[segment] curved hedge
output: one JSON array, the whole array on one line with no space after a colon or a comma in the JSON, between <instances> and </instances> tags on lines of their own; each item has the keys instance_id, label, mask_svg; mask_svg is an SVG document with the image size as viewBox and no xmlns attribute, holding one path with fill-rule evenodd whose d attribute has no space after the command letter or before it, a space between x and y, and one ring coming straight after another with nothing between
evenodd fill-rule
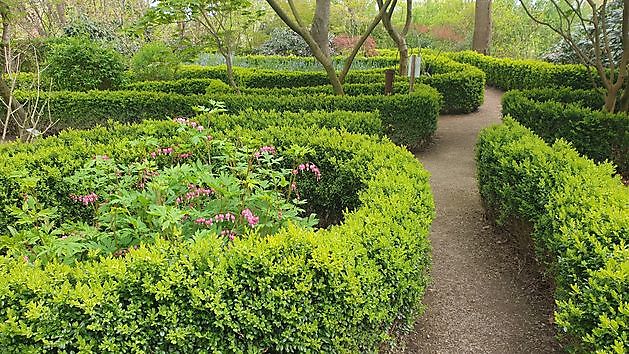
<instances>
[{"instance_id":1,"label":"curved hedge","mask_svg":"<svg viewBox=\"0 0 629 354\"><path fill-rule=\"evenodd\" d=\"M614 169L609 165L598 165L582 157L564 141L558 141L551 146L511 119L506 118L504 125L488 128L482 132L476 150L481 195L489 209L495 212L499 224L514 219L532 224L532 236L538 257L553 277L556 285L555 295L557 307L555 320L561 332L576 341L575 345L578 352L623 353L629 345L629 313L626 308L629 301L629 190L618 178L610 177Z\"/></svg>"},{"instance_id":2,"label":"curved hedge","mask_svg":"<svg viewBox=\"0 0 629 354\"><path fill-rule=\"evenodd\" d=\"M581 65L558 65L536 60L529 60L491 57L472 51L447 53L447 56L459 62L473 65L484 71L487 76L487 82L491 85L505 90L556 87L570 87L578 89L585 89L592 88L592 82L585 66ZM596 72L592 74L597 78Z\"/></svg>"},{"instance_id":3,"label":"curved hedge","mask_svg":"<svg viewBox=\"0 0 629 354\"><path fill-rule=\"evenodd\" d=\"M477 110L484 101L485 73L474 66L458 63L445 57L433 55L424 55L425 65L429 74L421 76L417 81L435 88L443 96L444 102L441 113L468 113ZM241 76L242 93L280 96L334 94L325 72L291 72L238 68ZM137 82L126 85L125 89L141 91L153 91L184 94L205 94L208 87L214 83L212 79L226 81L225 67L215 67L185 66L181 75L187 78L173 81L157 81ZM363 95L384 95L384 74L375 70L369 71L352 71L344 86L346 94L350 96ZM409 88L407 78L397 77L394 86L394 93L407 93ZM233 89L224 86L222 93L233 93Z\"/></svg>"},{"instance_id":4,"label":"curved hedge","mask_svg":"<svg viewBox=\"0 0 629 354\"><path fill-rule=\"evenodd\" d=\"M607 160L614 162L617 166L617 172L625 176L629 176L629 117L625 114L612 114L598 111L603 100L602 95L599 91L591 90L556 89L541 89L526 91L509 91L503 96L502 109L503 115L509 115L533 131L549 143L561 138L568 140L578 151L599 162ZM593 109L587 107L598 107Z\"/></svg>"},{"instance_id":5,"label":"curved hedge","mask_svg":"<svg viewBox=\"0 0 629 354\"><path fill-rule=\"evenodd\" d=\"M355 193L351 198L359 202L355 211L346 212L343 224L314 232L289 227L264 239L253 237L236 240L231 248L223 248L215 239L201 239L189 244L176 244L163 241L131 252L123 258L106 258L99 262L80 263L74 266L51 264L42 269L18 259L0 259L0 348L9 352L89 351L108 352L308 352L373 352L399 322L409 323L417 315L427 280L427 272L430 260L427 236L434 212L427 174L412 155L402 148L376 138L324 129L308 130L290 127L277 127L257 132L241 130L234 134L246 141L253 138L262 144L273 144L280 152L294 144L311 147L316 153L310 158L325 171L322 189L330 189L339 183L349 183L357 188L337 190ZM157 122L140 129L159 135L167 134L150 125L164 126L169 122Z\"/></svg>"},{"instance_id":6,"label":"curved hedge","mask_svg":"<svg viewBox=\"0 0 629 354\"><path fill-rule=\"evenodd\" d=\"M126 123L138 122L145 119L165 118L180 115L189 116L195 114L195 106L211 106L213 100L223 102L232 114L246 109L286 111L292 112L321 110L330 112L338 110L364 112L372 112L379 111L383 127L391 139L400 144L417 145L430 138L436 129L437 119L441 106L442 98L436 90L424 85L419 85L412 95L344 96L284 96L219 94L187 96L157 92L121 91L59 92L51 92L43 93L39 96L32 92L18 92L15 97L27 105L29 100L49 101L51 118L58 121L54 128L58 130L71 127L77 129L90 128L100 124L107 124L108 120L115 117L117 122Z\"/></svg>"}]
</instances>

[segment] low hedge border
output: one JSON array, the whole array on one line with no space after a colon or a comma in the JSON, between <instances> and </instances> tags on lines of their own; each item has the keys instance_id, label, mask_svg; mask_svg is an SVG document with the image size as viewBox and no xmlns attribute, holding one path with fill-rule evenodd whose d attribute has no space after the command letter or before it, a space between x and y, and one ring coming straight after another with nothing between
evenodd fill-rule
<instances>
[{"instance_id":1,"label":"low hedge border","mask_svg":"<svg viewBox=\"0 0 629 354\"><path fill-rule=\"evenodd\" d=\"M338 110L371 112L379 111L383 127L388 136L397 143L412 146L418 145L429 139L436 129L437 120L442 102L441 95L434 89L425 85L419 85L412 95L372 96L297 96L275 97L264 95L242 95L224 94L189 96L156 92L122 91L58 92L43 93L39 96L40 101L49 101L52 120L60 120L55 127L56 131L67 128L83 129L106 124L108 120L115 117L116 121L123 123L139 122L144 119L166 118L180 115L187 116L194 115L196 106L210 106L213 100L223 102L230 113L236 113L248 108L259 110L296 112L321 110L330 112ZM18 92L15 98L27 103L29 99L35 99L37 95L31 92Z\"/></svg>"},{"instance_id":2,"label":"low hedge border","mask_svg":"<svg viewBox=\"0 0 629 354\"><path fill-rule=\"evenodd\" d=\"M599 162L607 160L614 162L617 166L617 172L624 176L629 176L629 116L622 114L611 114L592 109L587 107L599 107L603 99L600 91L592 90L552 89L538 89L540 90L521 91L515 90L507 92L503 97L502 104L503 115L508 115L527 127L544 139L547 143L551 143L560 138L566 139L581 153Z\"/></svg>"},{"instance_id":3,"label":"low hedge border","mask_svg":"<svg viewBox=\"0 0 629 354\"><path fill-rule=\"evenodd\" d=\"M579 65L558 65L536 60L529 60L491 57L472 51L464 51L462 52L454 52L445 54L450 58L459 62L473 65L484 71L487 76L487 82L493 86L505 90L556 87L570 87L578 89L592 89L592 83L585 66Z\"/></svg>"},{"instance_id":4,"label":"low hedge border","mask_svg":"<svg viewBox=\"0 0 629 354\"><path fill-rule=\"evenodd\" d=\"M499 225L511 219L527 221L533 225L532 238L536 247L536 253L554 279L556 286L555 296L557 307L554 318L562 334L576 341L573 349L580 352L609 352L622 353L629 345L629 314L627 308L629 294L629 191L618 178L611 177L613 170L612 165L598 165L582 157L568 144L561 140L550 146L530 131L509 118L505 118L505 124L485 129L480 135L476 150L480 191L488 208L496 213Z\"/></svg>"},{"instance_id":5,"label":"low hedge border","mask_svg":"<svg viewBox=\"0 0 629 354\"><path fill-rule=\"evenodd\" d=\"M461 64L444 57L425 55L431 74L419 77L418 82L434 87L443 96L444 102L441 113L469 113L478 109L483 102L484 97L485 75L482 71L470 65ZM242 93L247 94L281 96L304 95L330 95L334 93L325 73L319 72L298 72L272 71L248 69L251 82L256 81L255 86L239 88ZM126 85L125 89L130 90L175 93L186 95L212 93L231 93L235 91L227 86L217 84L214 80L222 80L221 74L224 68L206 67L198 68L194 70L212 72L212 78L190 78L171 81L157 81L137 82ZM363 95L384 95L384 74L363 74L357 70L354 81L363 83L349 83L344 85L346 95L352 96ZM397 77L394 86L394 93L407 93L409 86L406 78ZM286 76L298 78L300 83L297 87L297 78L294 82L282 83ZM275 79L270 84L268 74ZM265 77L258 81L253 77Z\"/></svg>"},{"instance_id":6,"label":"low hedge border","mask_svg":"<svg viewBox=\"0 0 629 354\"><path fill-rule=\"evenodd\" d=\"M374 351L400 321L409 325L419 312L430 260L427 235L435 212L427 175L413 156L402 148L377 138L324 129L308 130L289 127L279 127L257 132L238 131L242 139L255 138L261 143L275 145L279 152L294 144L312 147L317 153L311 158L320 166L333 166L327 173L361 184L357 194L360 204L356 210L347 213L341 225L312 232L290 227L263 239L252 237L236 240L232 247L222 248L219 240L201 239L189 244L157 243L131 252L123 258L105 258L99 262L80 263L74 267L52 263L43 268L30 265L19 259L0 257L0 347L8 351L27 352L67 351L130 352L191 352L199 350L217 352L308 352L363 352Z\"/></svg>"}]
</instances>

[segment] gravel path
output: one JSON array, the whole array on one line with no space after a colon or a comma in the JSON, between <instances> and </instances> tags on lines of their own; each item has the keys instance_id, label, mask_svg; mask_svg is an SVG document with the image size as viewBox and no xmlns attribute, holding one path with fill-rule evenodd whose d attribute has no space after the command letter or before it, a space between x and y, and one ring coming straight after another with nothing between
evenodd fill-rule
<instances>
[{"instance_id":1,"label":"gravel path","mask_svg":"<svg viewBox=\"0 0 629 354\"><path fill-rule=\"evenodd\" d=\"M433 251L432 283L424 299L426 310L405 342L405 353L552 353L560 351L554 337L554 327L551 323L553 307L552 294L528 257L522 254L505 233L494 229L486 219L478 191L475 175L474 148L479 130L500 121L500 103L502 92L488 88L485 95L485 102L478 112L471 114L440 117L435 143L416 155L432 175L431 182L436 204L437 216L433 224L431 236Z\"/></svg>"}]
</instances>

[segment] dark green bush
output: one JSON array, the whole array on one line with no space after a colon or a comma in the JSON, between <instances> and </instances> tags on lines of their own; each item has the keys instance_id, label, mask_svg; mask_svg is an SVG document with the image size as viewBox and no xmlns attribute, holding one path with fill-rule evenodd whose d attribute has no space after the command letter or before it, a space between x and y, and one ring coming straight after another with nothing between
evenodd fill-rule
<instances>
[{"instance_id":1,"label":"dark green bush","mask_svg":"<svg viewBox=\"0 0 629 354\"><path fill-rule=\"evenodd\" d=\"M242 130L235 132L242 140L274 145L281 151L294 144L311 147L316 153L312 158L328 177L320 189L349 194L335 196L359 200L358 208L345 214L344 222L327 230L312 232L290 228L262 239L255 237L237 239L231 248L221 247L219 240L201 239L193 243L177 244L163 241L131 252L127 256L71 266L50 264L44 268L16 259L0 258L0 346L6 352L96 351L101 352L273 352L373 352L397 324L409 324L419 312L430 260L427 234L434 214L427 174L409 152L377 138L322 129L309 130L285 127L255 132ZM63 141L72 140L76 146L59 151L58 155L76 154L76 147L88 152L100 142L107 144L112 153L133 155L131 151L119 151L115 135L128 136L133 129L156 136L173 137L167 122L151 122L140 126L120 128L125 132L103 137L103 129L88 133L70 132L52 140L61 150ZM23 149L50 149L45 140ZM359 187L337 189L338 183Z\"/></svg>"},{"instance_id":2,"label":"dark green bush","mask_svg":"<svg viewBox=\"0 0 629 354\"><path fill-rule=\"evenodd\" d=\"M347 111L380 112L383 127L391 139L400 144L413 145L421 144L434 133L441 104L441 97L437 91L425 85L418 85L416 92L411 95L373 96L288 96L274 97L266 95L236 95L232 94L187 96L155 92L121 91L59 92L43 93L40 98L49 101L52 119L60 121L55 127L56 131L67 128L83 129L105 124L112 118L121 123L138 122L144 119L159 119L180 115L189 116L194 114L196 106L210 106L213 100L224 102L229 112L234 113L247 109L286 111L292 112L321 110L329 112L339 110ZM34 93L22 92L15 96L23 103L38 98Z\"/></svg>"},{"instance_id":3,"label":"dark green bush","mask_svg":"<svg viewBox=\"0 0 629 354\"><path fill-rule=\"evenodd\" d=\"M499 224L514 220L522 220L532 225L532 236L538 257L553 277L556 285L555 295L557 307L554 317L560 332L577 341L574 349L579 352L622 353L629 345L629 313L627 307L629 296L629 191L617 177L610 177L614 169L609 165L598 165L579 156L575 150L563 141L558 141L551 146L511 119L506 118L504 125L488 128L482 132L476 150L480 191L487 206L496 216Z\"/></svg>"},{"instance_id":4,"label":"dark green bush","mask_svg":"<svg viewBox=\"0 0 629 354\"><path fill-rule=\"evenodd\" d=\"M70 38L52 46L47 56L47 68L43 71L45 82L52 82L53 86L59 90L82 91L97 89L103 90L116 88L122 84L125 66L122 56L113 50L84 38Z\"/></svg>"},{"instance_id":5,"label":"dark green bush","mask_svg":"<svg viewBox=\"0 0 629 354\"><path fill-rule=\"evenodd\" d=\"M448 53L449 57L460 62L473 65L484 71L487 76L487 82L491 85L505 90L556 87L570 87L578 89L585 89L592 88L592 82L585 66L579 65L557 65L541 61L491 57L471 51L463 51L465 52Z\"/></svg>"},{"instance_id":6,"label":"dark green bush","mask_svg":"<svg viewBox=\"0 0 629 354\"><path fill-rule=\"evenodd\" d=\"M131 60L131 69L134 76L134 80L138 81L153 80L173 80L179 64L179 60L170 48L164 44L157 42L155 43L149 43L145 45L135 54Z\"/></svg>"},{"instance_id":7,"label":"dark green bush","mask_svg":"<svg viewBox=\"0 0 629 354\"><path fill-rule=\"evenodd\" d=\"M557 139L562 138L568 141L581 153L599 162L607 160L614 162L617 166L617 172L625 176L629 176L629 116L622 114L611 114L582 107L599 107L603 99L600 91L588 90L556 89L526 91L508 91L503 98L502 111L530 129L550 144Z\"/></svg>"}]
</instances>

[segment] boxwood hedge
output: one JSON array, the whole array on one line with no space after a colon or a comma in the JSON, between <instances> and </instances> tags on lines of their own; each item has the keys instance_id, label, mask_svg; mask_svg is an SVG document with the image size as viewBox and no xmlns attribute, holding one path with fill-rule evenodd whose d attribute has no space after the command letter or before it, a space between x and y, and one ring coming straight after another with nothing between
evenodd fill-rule
<instances>
[{"instance_id":1,"label":"boxwood hedge","mask_svg":"<svg viewBox=\"0 0 629 354\"><path fill-rule=\"evenodd\" d=\"M485 73L474 66L455 62L445 56L430 54L424 54L423 72L427 73L418 78L418 82L434 87L441 93L444 98L443 113L468 113L476 110L483 103L485 82ZM266 70L247 68L236 68L236 75L244 91L247 92L247 88L276 88L281 89L318 86L314 89L300 89L300 91L308 94L324 92L332 93L327 75L324 71L317 72ZM127 86L128 89L170 92L185 94L195 93L200 94L207 92L202 88L202 81L198 79L217 79L227 83L225 66L217 66L209 67L192 65L182 66L178 76L181 80L170 83L158 83L154 82L134 83ZM384 90L384 69L350 71L346 79L346 85L349 95L363 94L382 94ZM407 78L397 77L395 85L397 92L408 92ZM382 60L395 61L387 57ZM288 91L280 90L276 94ZM358 86L351 84L364 84Z\"/></svg>"},{"instance_id":2,"label":"boxwood hedge","mask_svg":"<svg viewBox=\"0 0 629 354\"><path fill-rule=\"evenodd\" d=\"M441 113L467 113L477 110L484 100L485 74L480 70L470 65L462 64L444 57L425 55L427 69L430 74L421 76L417 82L434 87L443 96L444 102ZM241 93L280 96L333 94L333 90L324 72L291 72L248 69L241 74L255 84L240 88ZM203 67L197 69L204 73L213 73L204 78L191 78L172 81L157 81L137 82L126 85L125 89L141 91L154 91L184 94L183 95L213 93L234 93L233 89L227 86L217 86L214 80L223 79L215 67ZM359 95L384 95L384 73L373 74L372 70L365 74L361 71L356 71L351 82L362 82L344 84L346 95L354 96ZM394 93L405 93L409 91L408 78L397 77L394 86ZM303 77L298 85L296 79L283 85L286 75L294 78ZM274 79L268 79L268 72L273 73L270 77ZM266 80L277 80L270 83Z\"/></svg>"},{"instance_id":3,"label":"boxwood hedge","mask_svg":"<svg viewBox=\"0 0 629 354\"><path fill-rule=\"evenodd\" d=\"M234 113L247 109L286 111L292 112L321 110L330 112L338 110L368 112L379 111L383 127L388 135L397 143L409 145L420 144L431 136L436 129L436 124L442 101L441 95L433 88L420 84L412 95L342 96L325 95L315 96L286 96L217 94L188 96L156 92L124 91L56 92L43 93L39 96L32 92L17 92L16 97L23 102L36 99L48 101L52 120L59 120L54 129L58 130L71 127L78 129L89 128L99 124L107 124L108 120L113 118L122 123L137 122L143 119L157 119L180 115L189 116L195 114L195 106L210 106L213 100L224 102L229 112Z\"/></svg>"},{"instance_id":4,"label":"boxwood hedge","mask_svg":"<svg viewBox=\"0 0 629 354\"><path fill-rule=\"evenodd\" d=\"M457 61L473 65L479 68L487 74L487 82L491 85L505 90L556 87L570 87L578 89L585 89L592 88L592 82L585 66L579 65L558 65L536 60L530 60L503 58L497 58L470 51L447 53L447 56Z\"/></svg>"},{"instance_id":5,"label":"boxwood hedge","mask_svg":"<svg viewBox=\"0 0 629 354\"><path fill-rule=\"evenodd\" d=\"M563 138L570 142L579 152L599 162L607 160L614 162L617 166L617 172L625 176L629 176L629 117L625 114L612 114L599 111L603 100L601 91L591 90L554 89L540 89L524 91L515 90L507 92L503 97L502 111L530 129L549 143L559 138Z\"/></svg>"},{"instance_id":6,"label":"boxwood hedge","mask_svg":"<svg viewBox=\"0 0 629 354\"><path fill-rule=\"evenodd\" d=\"M274 145L280 153L293 144L311 147L315 152L310 158L324 171L321 189L349 194L336 196L357 201L352 211L346 210L342 224L313 232L290 227L265 238L250 237L236 240L230 248L221 247L219 240L201 239L191 243L177 244L164 241L132 251L123 257L73 265L50 264L44 267L0 256L0 348L8 352L263 352L373 352L399 323L409 323L419 312L430 260L427 236L434 212L427 174L413 156L402 148L379 138L319 128L272 127L261 131L240 130L225 134L242 140ZM120 152L116 136L127 136L134 129L166 139L173 138L166 126L171 123L162 121L121 128L124 133L103 134L103 129L85 134L73 132L59 138L71 140L89 156L98 142L108 145L113 154L132 156L131 148ZM76 154L75 148L68 148L58 155Z\"/></svg>"},{"instance_id":7,"label":"boxwood hedge","mask_svg":"<svg viewBox=\"0 0 629 354\"><path fill-rule=\"evenodd\" d=\"M618 177L611 177L613 168L608 164L599 165L579 156L575 150L562 140L550 145L510 118L506 118L504 125L488 128L481 133L476 152L481 195L489 209L496 215L498 223L505 223L510 220L520 220L532 224L532 236L538 257L553 277L556 286L555 295L557 307L555 320L559 330L573 340L573 348L580 352L623 353L629 345L629 248L629 189L622 184Z\"/></svg>"}]
</instances>

